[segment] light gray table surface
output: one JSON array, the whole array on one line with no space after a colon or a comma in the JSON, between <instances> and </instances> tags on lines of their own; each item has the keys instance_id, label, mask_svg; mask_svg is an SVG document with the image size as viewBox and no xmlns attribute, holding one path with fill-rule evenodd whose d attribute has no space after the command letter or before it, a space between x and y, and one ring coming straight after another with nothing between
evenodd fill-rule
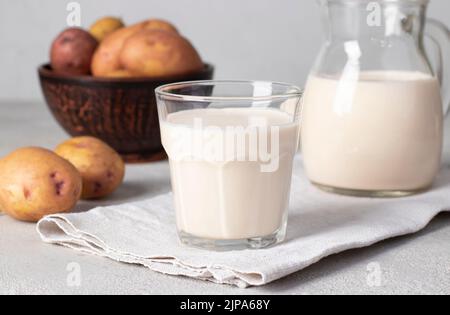
<instances>
[{"instance_id":1,"label":"light gray table surface","mask_svg":"<svg viewBox=\"0 0 450 315\"><path fill-rule=\"evenodd\" d=\"M367 248L353 250L331 256L308 268L265 286L243 289L180 277L163 275L139 266L123 264L103 258L81 253L65 248L43 243L36 232L34 224L19 222L0 214L0 294L229 294L233 295L250 294L450 294L450 214L441 214L424 230L416 234L388 240ZM17 147L32 145L52 148L68 137L51 117L43 102L31 103L22 103L2 101L0 105L0 153L1 157ZM98 205L114 204L147 198L170 190L167 162L159 162L154 164L128 165L125 184L111 197L101 202L80 202L78 210L86 210ZM73 262L80 267L81 281L80 286L69 286L67 280L69 273L67 269ZM374 286L369 269L374 266L379 267L381 284ZM450 161L450 141L446 141L444 161ZM446 134L450 134L450 128L447 123Z\"/></svg>"}]
</instances>

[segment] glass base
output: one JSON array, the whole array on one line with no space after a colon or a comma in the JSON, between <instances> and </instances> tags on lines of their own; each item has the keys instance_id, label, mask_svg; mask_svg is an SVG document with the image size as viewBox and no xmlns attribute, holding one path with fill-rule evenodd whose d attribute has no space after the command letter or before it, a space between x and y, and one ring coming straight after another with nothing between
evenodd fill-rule
<instances>
[{"instance_id":1,"label":"glass base","mask_svg":"<svg viewBox=\"0 0 450 315\"><path fill-rule=\"evenodd\" d=\"M229 251L233 250L256 249L262 249L281 242L284 240L286 232L286 228L283 228L270 235L259 237L240 239L235 239L229 240L221 239L217 240L213 239L207 239L196 236L180 231L178 233L180 241L185 245L198 248L217 251Z\"/></svg>"},{"instance_id":2,"label":"glass base","mask_svg":"<svg viewBox=\"0 0 450 315\"><path fill-rule=\"evenodd\" d=\"M352 196L360 197L379 198L393 198L404 197L422 193L430 189L430 186L423 188L412 190L360 190L341 188L320 184L313 182L311 183L323 191L338 194Z\"/></svg>"}]
</instances>

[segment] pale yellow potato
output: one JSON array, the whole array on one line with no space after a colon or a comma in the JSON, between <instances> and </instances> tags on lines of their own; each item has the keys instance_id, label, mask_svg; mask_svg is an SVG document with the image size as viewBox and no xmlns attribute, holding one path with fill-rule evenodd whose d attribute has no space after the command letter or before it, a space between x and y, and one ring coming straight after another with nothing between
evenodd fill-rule
<instances>
[{"instance_id":1,"label":"pale yellow potato","mask_svg":"<svg viewBox=\"0 0 450 315\"><path fill-rule=\"evenodd\" d=\"M94 54L92 61L91 68L92 74L95 76L105 77L110 73L121 69L121 67L119 59L119 55L123 46L124 41L138 31L144 29L144 23L140 23L131 26L122 28L114 32L109 35L102 41Z\"/></svg>"},{"instance_id":2,"label":"pale yellow potato","mask_svg":"<svg viewBox=\"0 0 450 315\"><path fill-rule=\"evenodd\" d=\"M129 70L120 63L120 55L124 44L127 39L138 32L145 29L152 29L150 30L160 29L177 34L178 33L175 27L168 22L156 19L151 19L126 27L121 28L111 33L104 38L97 49L92 58L91 71L94 76L101 77L109 77L117 71ZM117 77L116 75L112 75L113 77ZM132 73L133 71L128 72Z\"/></svg>"},{"instance_id":3,"label":"pale yellow potato","mask_svg":"<svg viewBox=\"0 0 450 315\"><path fill-rule=\"evenodd\" d=\"M71 162L77 168L81 175L83 183L82 199L94 199L104 197L114 192L120 185L123 181L125 170L125 165L119 154L107 144L97 138L84 136L73 138L59 145L55 150L57 154Z\"/></svg>"},{"instance_id":4,"label":"pale yellow potato","mask_svg":"<svg viewBox=\"0 0 450 315\"><path fill-rule=\"evenodd\" d=\"M178 34L178 31L174 25L167 21L159 19L149 19L149 20L142 22L144 23L144 27L145 29L154 30L163 30L172 32Z\"/></svg>"},{"instance_id":5,"label":"pale yellow potato","mask_svg":"<svg viewBox=\"0 0 450 315\"><path fill-rule=\"evenodd\" d=\"M137 77L137 75L127 70L122 69L118 70L112 71L106 74L105 73L105 77L114 78L128 78Z\"/></svg>"},{"instance_id":6,"label":"pale yellow potato","mask_svg":"<svg viewBox=\"0 0 450 315\"><path fill-rule=\"evenodd\" d=\"M24 221L36 222L44 216L51 214L68 212L73 209L80 197L82 189L82 182L80 174L73 165L53 152L42 148L30 147L26 147L17 150L4 157L0 162L0 206L3 211L16 219Z\"/></svg>"},{"instance_id":7,"label":"pale yellow potato","mask_svg":"<svg viewBox=\"0 0 450 315\"><path fill-rule=\"evenodd\" d=\"M153 77L164 77L180 75L199 71L203 68L203 63L198 53L188 40L176 33L159 30L150 30L144 29L129 37L125 42L120 55L120 64L127 70L142 76Z\"/></svg>"},{"instance_id":8,"label":"pale yellow potato","mask_svg":"<svg viewBox=\"0 0 450 315\"><path fill-rule=\"evenodd\" d=\"M120 18L114 17L104 17L100 19L99 19L90 27L89 32L96 38L98 42L100 42L108 35L119 29L123 28L125 26L123 22Z\"/></svg>"}]
</instances>

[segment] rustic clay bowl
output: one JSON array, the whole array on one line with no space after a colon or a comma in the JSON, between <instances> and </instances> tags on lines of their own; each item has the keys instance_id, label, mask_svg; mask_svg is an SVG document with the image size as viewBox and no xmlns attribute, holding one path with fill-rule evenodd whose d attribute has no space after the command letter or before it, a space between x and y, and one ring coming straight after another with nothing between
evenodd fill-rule
<instances>
[{"instance_id":1,"label":"rustic clay bowl","mask_svg":"<svg viewBox=\"0 0 450 315\"><path fill-rule=\"evenodd\" d=\"M119 152L127 162L139 162L160 160L166 157L161 144L158 117L154 89L161 85L180 81L203 80L212 80L214 69L212 65L206 64L200 72L187 75L165 78L99 78L91 76L69 76L55 73L47 63L39 67L38 71L42 90L49 108L60 125L72 136L90 135L102 139Z\"/></svg>"}]
</instances>

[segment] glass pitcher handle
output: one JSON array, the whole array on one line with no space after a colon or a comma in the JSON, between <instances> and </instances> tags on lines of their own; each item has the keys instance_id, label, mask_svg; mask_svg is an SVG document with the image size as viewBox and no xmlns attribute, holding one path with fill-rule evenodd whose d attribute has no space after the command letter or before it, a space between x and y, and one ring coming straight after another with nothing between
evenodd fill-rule
<instances>
[{"instance_id":1,"label":"glass pitcher handle","mask_svg":"<svg viewBox=\"0 0 450 315\"><path fill-rule=\"evenodd\" d=\"M437 64L436 74L440 81L441 85L444 109L444 113L447 114L449 110L450 104L450 32L448 28L442 22L432 19L427 19L426 24L426 29L425 34L430 38L436 43L439 49Z\"/></svg>"}]
</instances>

